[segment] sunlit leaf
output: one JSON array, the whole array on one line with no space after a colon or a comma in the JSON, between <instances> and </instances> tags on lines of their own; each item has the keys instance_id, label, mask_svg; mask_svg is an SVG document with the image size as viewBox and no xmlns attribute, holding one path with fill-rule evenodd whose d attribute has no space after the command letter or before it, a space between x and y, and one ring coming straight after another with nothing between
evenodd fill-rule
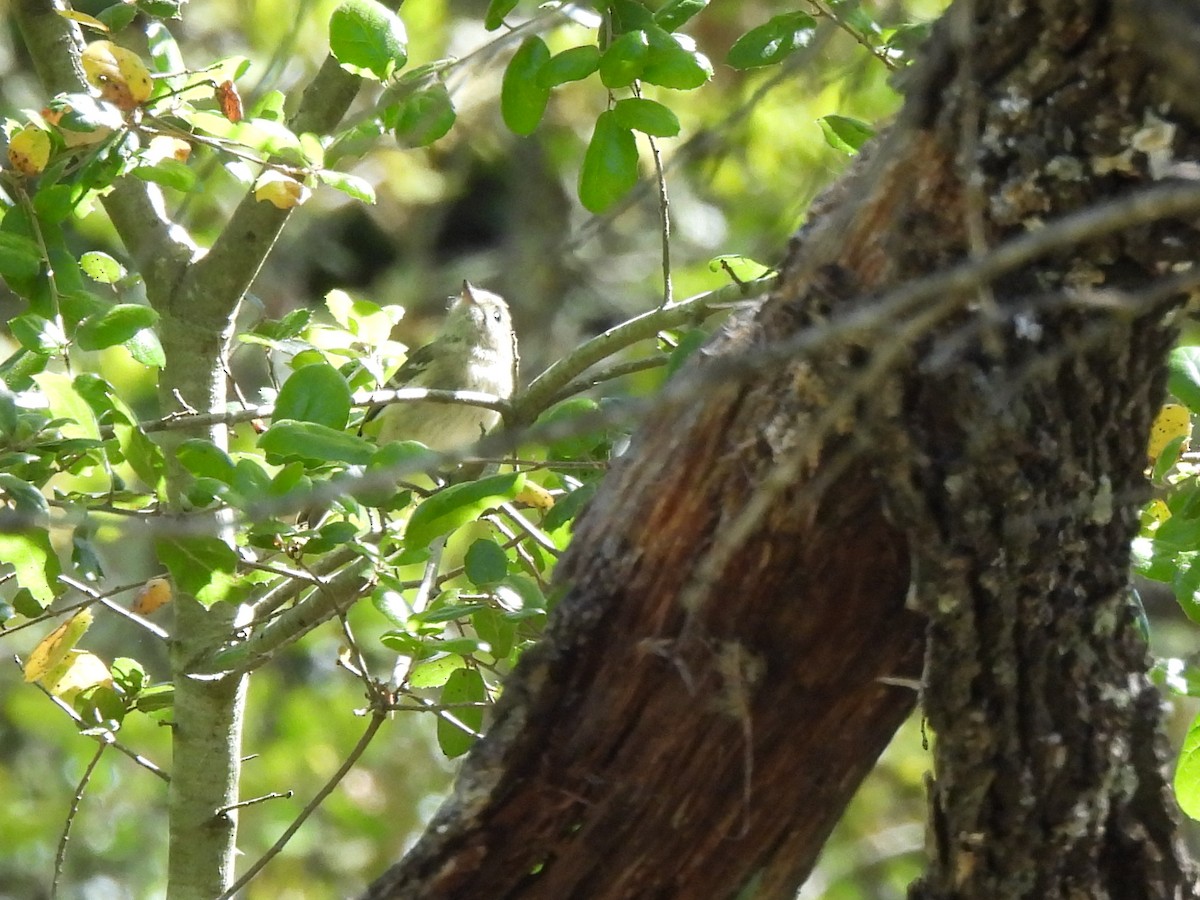
<instances>
[{"instance_id":1,"label":"sunlit leaf","mask_svg":"<svg viewBox=\"0 0 1200 900\"><path fill-rule=\"evenodd\" d=\"M345 0L335 9L330 21L330 51L342 66L357 74L370 74L380 80L388 78L395 70L404 66L407 61L407 35L402 21L394 12L375 0Z\"/></svg>"},{"instance_id":2,"label":"sunlit leaf","mask_svg":"<svg viewBox=\"0 0 1200 900\"><path fill-rule=\"evenodd\" d=\"M875 134L874 129L862 121L849 117L837 115L828 115L819 119L818 123L828 145L846 154L854 154Z\"/></svg>"},{"instance_id":3,"label":"sunlit leaf","mask_svg":"<svg viewBox=\"0 0 1200 900\"><path fill-rule=\"evenodd\" d=\"M676 30L704 9L708 4L709 0L668 0L654 15L654 23L668 32Z\"/></svg>"},{"instance_id":4,"label":"sunlit leaf","mask_svg":"<svg viewBox=\"0 0 1200 900\"><path fill-rule=\"evenodd\" d=\"M626 98L617 102L612 110L617 121L622 127L659 137L671 137L679 134L680 126L678 118L668 107L655 101L643 98Z\"/></svg>"},{"instance_id":5,"label":"sunlit leaf","mask_svg":"<svg viewBox=\"0 0 1200 900\"><path fill-rule=\"evenodd\" d=\"M209 606L226 598L232 585L237 565L237 555L233 548L219 538L201 535L158 538L155 545L159 560L169 571L174 582L184 592L191 595L204 605Z\"/></svg>"},{"instance_id":6,"label":"sunlit leaf","mask_svg":"<svg viewBox=\"0 0 1200 900\"><path fill-rule=\"evenodd\" d=\"M316 423L281 420L273 423L259 439L258 445L268 456L268 463L277 464L295 459L319 462L338 462L361 465L366 464L370 460L376 449L373 443L357 436Z\"/></svg>"},{"instance_id":7,"label":"sunlit leaf","mask_svg":"<svg viewBox=\"0 0 1200 900\"><path fill-rule=\"evenodd\" d=\"M39 680L60 663L84 635L93 622L94 615L90 608L84 608L57 627L40 642L29 655L24 664L24 679L27 683Z\"/></svg>"},{"instance_id":8,"label":"sunlit leaf","mask_svg":"<svg viewBox=\"0 0 1200 900\"><path fill-rule=\"evenodd\" d=\"M484 512L507 500L512 500L524 484L524 473L506 473L487 477L471 482L451 486L422 501L413 512L405 531L405 543L411 546L426 546L434 539L472 521Z\"/></svg>"},{"instance_id":9,"label":"sunlit leaf","mask_svg":"<svg viewBox=\"0 0 1200 900\"><path fill-rule=\"evenodd\" d=\"M1180 400L1194 413L1200 413L1200 346L1184 346L1172 350L1168 358L1168 388L1173 395Z\"/></svg>"},{"instance_id":10,"label":"sunlit leaf","mask_svg":"<svg viewBox=\"0 0 1200 900\"><path fill-rule=\"evenodd\" d=\"M123 343L131 338L140 331L155 324L158 319L158 313L149 307L136 304L117 304L101 313L94 314L81 321L75 332L75 341L80 348L86 350L97 350Z\"/></svg>"},{"instance_id":11,"label":"sunlit leaf","mask_svg":"<svg viewBox=\"0 0 1200 900\"><path fill-rule=\"evenodd\" d=\"M781 61L797 49L807 45L811 41L816 28L816 21L806 13L793 12L776 16L765 23L750 30L735 41L727 56L728 63L735 68L742 69L772 65Z\"/></svg>"},{"instance_id":12,"label":"sunlit leaf","mask_svg":"<svg viewBox=\"0 0 1200 900\"><path fill-rule=\"evenodd\" d=\"M274 416L278 418L320 424L336 430L345 428L348 421L352 398L352 393L344 377L337 369L327 364L316 364L302 367L290 375L283 385L276 400Z\"/></svg>"}]
</instances>

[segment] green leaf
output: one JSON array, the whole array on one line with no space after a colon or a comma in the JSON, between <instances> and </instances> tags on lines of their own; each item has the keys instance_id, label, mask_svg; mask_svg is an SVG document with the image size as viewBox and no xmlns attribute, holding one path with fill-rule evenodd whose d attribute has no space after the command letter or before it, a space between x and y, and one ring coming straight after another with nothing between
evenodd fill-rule
<instances>
[{"instance_id":1,"label":"green leaf","mask_svg":"<svg viewBox=\"0 0 1200 900\"><path fill-rule=\"evenodd\" d=\"M412 94L400 106L394 132L400 146L413 148L428 146L447 134L455 123L457 114L445 85L440 82Z\"/></svg>"},{"instance_id":2,"label":"green leaf","mask_svg":"<svg viewBox=\"0 0 1200 900\"><path fill-rule=\"evenodd\" d=\"M617 102L613 108L613 112L618 123L623 127L658 137L671 137L679 134L680 124L674 112L664 105L653 100L642 98L627 98Z\"/></svg>"},{"instance_id":3,"label":"green leaf","mask_svg":"<svg viewBox=\"0 0 1200 900\"><path fill-rule=\"evenodd\" d=\"M484 710L482 706L466 706L462 704L481 703L487 700L486 689L481 675L476 669L460 668L451 673L440 695L440 704L447 709L445 715L439 717L437 723L437 740L442 752L449 758L455 758L466 753L475 741L475 736L482 727ZM459 722L473 733L468 732L454 721Z\"/></svg>"},{"instance_id":4,"label":"green leaf","mask_svg":"<svg viewBox=\"0 0 1200 900\"><path fill-rule=\"evenodd\" d=\"M135 360L143 365L160 369L165 367L165 353L157 335L152 329L143 329L128 340L124 342L124 346Z\"/></svg>"},{"instance_id":5,"label":"green leaf","mask_svg":"<svg viewBox=\"0 0 1200 900\"><path fill-rule=\"evenodd\" d=\"M547 514L541 525L546 532L553 532L570 522L579 514L595 494L598 487L598 481L593 481L585 484L559 499Z\"/></svg>"},{"instance_id":6,"label":"green leaf","mask_svg":"<svg viewBox=\"0 0 1200 900\"><path fill-rule=\"evenodd\" d=\"M503 23L506 16L516 7L518 0L491 0L485 13L484 20L484 27L489 32L498 29Z\"/></svg>"},{"instance_id":7,"label":"green leaf","mask_svg":"<svg viewBox=\"0 0 1200 900\"><path fill-rule=\"evenodd\" d=\"M76 344L83 350L98 350L126 342L140 331L154 325L158 319L158 313L149 307L136 304L117 304L102 312L89 316L79 323L75 333Z\"/></svg>"},{"instance_id":8,"label":"green leaf","mask_svg":"<svg viewBox=\"0 0 1200 900\"><path fill-rule=\"evenodd\" d=\"M652 27L647 29L650 47L640 78L646 82L673 89L691 90L704 84L714 76L711 63L705 55L696 50L694 42L689 36L666 32L659 28Z\"/></svg>"},{"instance_id":9,"label":"green leaf","mask_svg":"<svg viewBox=\"0 0 1200 900\"><path fill-rule=\"evenodd\" d=\"M183 441L176 450L176 458L181 465L194 476L214 478L226 484L232 483L236 469L235 463L227 453L210 441L196 438Z\"/></svg>"},{"instance_id":10,"label":"green leaf","mask_svg":"<svg viewBox=\"0 0 1200 900\"><path fill-rule=\"evenodd\" d=\"M682 333L677 344L670 354L665 374L668 379L679 371L694 352L700 348L709 339L709 334L701 328L693 328Z\"/></svg>"},{"instance_id":11,"label":"green leaf","mask_svg":"<svg viewBox=\"0 0 1200 900\"><path fill-rule=\"evenodd\" d=\"M773 270L769 267L751 258L736 254L726 254L715 257L709 261L708 266L711 272L725 271L732 278L740 282L752 281L770 274Z\"/></svg>"},{"instance_id":12,"label":"green leaf","mask_svg":"<svg viewBox=\"0 0 1200 900\"><path fill-rule=\"evenodd\" d=\"M504 501L512 500L524 485L524 473L505 473L462 484L453 485L422 501L413 512L405 531L405 543L409 546L427 546L436 538L478 518L480 514Z\"/></svg>"},{"instance_id":13,"label":"green leaf","mask_svg":"<svg viewBox=\"0 0 1200 900\"><path fill-rule=\"evenodd\" d=\"M76 573L76 577L81 577L86 581L97 583L104 575L104 568L99 556L96 544L93 538L94 529L82 525L75 529L72 535L72 548L71 561Z\"/></svg>"},{"instance_id":14,"label":"green leaf","mask_svg":"<svg viewBox=\"0 0 1200 900\"><path fill-rule=\"evenodd\" d=\"M118 261L108 254L98 251L90 251L83 254L80 259L80 266L85 275L98 283L112 284L125 277L127 271Z\"/></svg>"},{"instance_id":15,"label":"green leaf","mask_svg":"<svg viewBox=\"0 0 1200 900\"><path fill-rule=\"evenodd\" d=\"M580 172L578 190L581 201L588 210L596 214L603 213L635 186L638 179L638 156L636 142L631 130L621 125L612 110L600 114L585 154Z\"/></svg>"},{"instance_id":16,"label":"green leaf","mask_svg":"<svg viewBox=\"0 0 1200 900\"><path fill-rule=\"evenodd\" d=\"M22 280L35 278L41 270L43 259L40 247L36 241L23 235L0 230L0 278Z\"/></svg>"},{"instance_id":17,"label":"green leaf","mask_svg":"<svg viewBox=\"0 0 1200 900\"><path fill-rule=\"evenodd\" d=\"M652 12L639 0L607 0L603 5L608 7L613 33L619 34L651 26L654 20Z\"/></svg>"},{"instance_id":18,"label":"green leaf","mask_svg":"<svg viewBox=\"0 0 1200 900\"><path fill-rule=\"evenodd\" d=\"M45 530L31 528L20 532L10 531L0 532L0 560L14 567L17 582L43 609L55 599L55 587L61 571L61 565Z\"/></svg>"},{"instance_id":19,"label":"green leaf","mask_svg":"<svg viewBox=\"0 0 1200 900\"><path fill-rule=\"evenodd\" d=\"M98 424L93 410L78 393L69 377L58 373L44 372L34 376L34 380L38 385L46 398L52 416L57 419L65 419L75 424L61 427L64 437L98 440L100 436Z\"/></svg>"},{"instance_id":20,"label":"green leaf","mask_svg":"<svg viewBox=\"0 0 1200 900\"><path fill-rule=\"evenodd\" d=\"M367 464L377 448L371 442L357 436L316 423L282 420L274 422L258 441L258 445L267 455L268 464L277 465L292 460L323 462L338 462L356 465Z\"/></svg>"},{"instance_id":21,"label":"green leaf","mask_svg":"<svg viewBox=\"0 0 1200 900\"><path fill-rule=\"evenodd\" d=\"M374 189L368 181L357 176L332 170L319 170L317 176L320 181L348 196L363 203L373 204L377 201Z\"/></svg>"},{"instance_id":22,"label":"green leaf","mask_svg":"<svg viewBox=\"0 0 1200 900\"><path fill-rule=\"evenodd\" d=\"M343 375L335 367L322 363L304 366L291 374L280 390L275 405L274 418L316 423L337 430L344 429L348 423L353 394Z\"/></svg>"},{"instance_id":23,"label":"green leaf","mask_svg":"<svg viewBox=\"0 0 1200 900\"><path fill-rule=\"evenodd\" d=\"M420 662L414 667L408 679L409 686L416 688L431 688L444 686L454 671L463 668L464 663L461 656L454 654L448 654ZM391 646L386 635L380 640L387 646Z\"/></svg>"},{"instance_id":24,"label":"green leaf","mask_svg":"<svg viewBox=\"0 0 1200 900\"><path fill-rule=\"evenodd\" d=\"M145 31L149 53L157 73L174 74L185 72L186 66L181 50L171 33L161 22L153 21L146 24Z\"/></svg>"},{"instance_id":25,"label":"green leaf","mask_svg":"<svg viewBox=\"0 0 1200 900\"><path fill-rule=\"evenodd\" d=\"M1184 346L1172 350L1168 358L1168 388L1170 393L1186 405L1191 412L1200 414L1200 346Z\"/></svg>"},{"instance_id":26,"label":"green leaf","mask_svg":"<svg viewBox=\"0 0 1200 900\"><path fill-rule=\"evenodd\" d=\"M497 659L502 659L508 656L512 650L516 635L517 625L499 610L489 607L472 616L471 621L479 640L486 644L489 652Z\"/></svg>"},{"instance_id":27,"label":"green leaf","mask_svg":"<svg viewBox=\"0 0 1200 900\"><path fill-rule=\"evenodd\" d=\"M395 484L404 475L437 468L438 456L423 444L413 441L390 441L376 450L367 466L366 475L369 480L378 475L382 482L380 486L364 487L354 490L354 496L369 507L386 508L396 493Z\"/></svg>"},{"instance_id":28,"label":"green leaf","mask_svg":"<svg viewBox=\"0 0 1200 900\"><path fill-rule=\"evenodd\" d=\"M110 666L110 671L114 682L127 696L134 697L139 694L146 685L149 679L145 670L141 663L135 659L127 657L117 657Z\"/></svg>"},{"instance_id":29,"label":"green leaf","mask_svg":"<svg viewBox=\"0 0 1200 900\"><path fill-rule=\"evenodd\" d=\"M504 549L493 540L478 539L468 549L464 559L465 572L469 580L478 587L484 587L499 582L507 574L508 560Z\"/></svg>"},{"instance_id":30,"label":"green leaf","mask_svg":"<svg viewBox=\"0 0 1200 900\"><path fill-rule=\"evenodd\" d=\"M837 115L828 115L818 120L827 144L835 149L848 154L854 154L875 134L874 129L866 123L853 118Z\"/></svg>"},{"instance_id":31,"label":"green leaf","mask_svg":"<svg viewBox=\"0 0 1200 900\"><path fill-rule=\"evenodd\" d=\"M668 32L676 30L705 8L710 0L667 0L669 1L654 14L654 23Z\"/></svg>"},{"instance_id":32,"label":"green leaf","mask_svg":"<svg viewBox=\"0 0 1200 900\"><path fill-rule=\"evenodd\" d=\"M812 17L802 12L793 12L774 17L764 24L750 30L735 41L728 54L727 61L733 68L744 69L773 65L781 61L797 49L808 45L815 33L816 23Z\"/></svg>"},{"instance_id":33,"label":"green leaf","mask_svg":"<svg viewBox=\"0 0 1200 900\"><path fill-rule=\"evenodd\" d=\"M501 87L501 112L505 123L512 132L519 135L528 135L534 131L542 118L549 98L549 89L541 85L538 76L540 70L550 58L550 50L540 37L530 36L523 41L506 68Z\"/></svg>"},{"instance_id":34,"label":"green leaf","mask_svg":"<svg viewBox=\"0 0 1200 900\"><path fill-rule=\"evenodd\" d=\"M56 224L60 223L71 214L77 201L76 191L71 185L63 184L55 184L39 188L33 199L34 210L38 219L43 223Z\"/></svg>"},{"instance_id":35,"label":"green leaf","mask_svg":"<svg viewBox=\"0 0 1200 900\"><path fill-rule=\"evenodd\" d=\"M184 537L160 538L155 545L159 560L166 566L176 586L207 607L226 598L233 585L238 560L235 550L216 536L188 536Z\"/></svg>"},{"instance_id":36,"label":"green leaf","mask_svg":"<svg viewBox=\"0 0 1200 900\"><path fill-rule=\"evenodd\" d=\"M171 158L164 158L151 165L140 165L131 170L134 176L144 181L158 184L185 193L189 192L195 188L198 179L196 173L184 162Z\"/></svg>"},{"instance_id":37,"label":"green leaf","mask_svg":"<svg viewBox=\"0 0 1200 900\"><path fill-rule=\"evenodd\" d=\"M174 686L170 684L160 684L143 690L137 698L135 706L139 711L147 713L172 708L174 696Z\"/></svg>"},{"instance_id":38,"label":"green leaf","mask_svg":"<svg viewBox=\"0 0 1200 900\"><path fill-rule=\"evenodd\" d=\"M39 489L26 481L9 472L0 472L0 496L4 497L15 513L31 524L49 515L50 509L48 502Z\"/></svg>"},{"instance_id":39,"label":"green leaf","mask_svg":"<svg viewBox=\"0 0 1200 900\"><path fill-rule=\"evenodd\" d=\"M68 345L66 336L58 323L34 314L26 314L14 318L8 322L11 335L25 348L41 354L55 354L64 351Z\"/></svg>"},{"instance_id":40,"label":"green leaf","mask_svg":"<svg viewBox=\"0 0 1200 900\"><path fill-rule=\"evenodd\" d=\"M623 34L610 44L604 52L599 63L599 73L602 84L611 89L627 87L641 76L649 53L649 38L645 31L639 30Z\"/></svg>"},{"instance_id":41,"label":"green leaf","mask_svg":"<svg viewBox=\"0 0 1200 900\"><path fill-rule=\"evenodd\" d=\"M1191 818L1200 820L1200 715L1190 724L1181 748L1173 782L1176 798L1182 811Z\"/></svg>"},{"instance_id":42,"label":"green leaf","mask_svg":"<svg viewBox=\"0 0 1200 900\"><path fill-rule=\"evenodd\" d=\"M565 83L582 80L598 70L601 57L599 48L594 45L585 45L568 49L553 56L538 71L537 77L542 87L549 89Z\"/></svg>"},{"instance_id":43,"label":"green leaf","mask_svg":"<svg viewBox=\"0 0 1200 900\"><path fill-rule=\"evenodd\" d=\"M375 0L345 0L335 10L330 19L330 51L342 66L355 74L364 75L369 73L379 80L384 80L407 62L407 36L403 23L395 13Z\"/></svg>"}]
</instances>

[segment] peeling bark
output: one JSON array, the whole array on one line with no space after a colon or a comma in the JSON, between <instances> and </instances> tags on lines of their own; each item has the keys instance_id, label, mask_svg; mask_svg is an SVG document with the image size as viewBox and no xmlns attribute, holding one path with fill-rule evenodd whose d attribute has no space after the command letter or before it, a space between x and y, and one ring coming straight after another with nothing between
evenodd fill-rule
<instances>
[{"instance_id":1,"label":"peeling bark","mask_svg":"<svg viewBox=\"0 0 1200 900\"><path fill-rule=\"evenodd\" d=\"M1149 294L1163 276L1198 256L1192 223L1164 219L1052 254L961 295L884 308L889 289L979 255L1007 239L1171 174L1182 160L1200 158L1200 133L1155 67L1144 37L1162 9L1196 11L1197 4L1115 4L1097 0L977 1L954 6L908 79L906 108L893 128L822 203L794 245L776 290L756 316L729 329L667 395L581 522L560 574L569 588L544 639L510 678L491 733L469 757L453 796L413 852L372 886L369 897L671 897L794 896L842 809L916 698L893 680L924 673L926 714L936 736L929 872L912 890L917 898L1175 897L1195 895L1163 772L1158 696L1145 678L1145 651L1127 604L1128 547L1144 492L1144 439L1162 391L1170 299Z\"/></svg>"}]
</instances>

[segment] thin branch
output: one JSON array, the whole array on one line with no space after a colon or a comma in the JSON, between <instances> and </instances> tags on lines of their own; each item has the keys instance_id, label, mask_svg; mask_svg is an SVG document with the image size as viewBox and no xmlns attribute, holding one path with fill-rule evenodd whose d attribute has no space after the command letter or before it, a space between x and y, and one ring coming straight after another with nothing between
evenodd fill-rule
<instances>
[{"instance_id":1,"label":"thin branch","mask_svg":"<svg viewBox=\"0 0 1200 900\"><path fill-rule=\"evenodd\" d=\"M58 579L65 584L83 593L93 601L101 604L115 613L127 619L162 640L168 640L170 636L166 631L143 617L120 605L111 600L108 596L97 591L88 585L68 575L60 574Z\"/></svg>"},{"instance_id":2,"label":"thin branch","mask_svg":"<svg viewBox=\"0 0 1200 900\"><path fill-rule=\"evenodd\" d=\"M669 361L669 357L663 353L652 356L616 364L593 374L572 381L550 400L550 406L570 397L587 391L603 383L643 371L665 366Z\"/></svg>"},{"instance_id":3,"label":"thin branch","mask_svg":"<svg viewBox=\"0 0 1200 900\"><path fill-rule=\"evenodd\" d=\"M401 402L426 402L476 406L506 412L509 408L509 403L491 394L471 391L454 391L407 387L396 389L387 389L355 395L351 406L358 408ZM184 430L208 428L213 425L232 425L260 419L269 419L274 416L275 404L263 404L258 406L224 411L203 413L198 411L176 412L159 419L140 423L139 427L147 433L178 429ZM113 432L110 426L101 432L103 438L111 437Z\"/></svg>"},{"instance_id":4,"label":"thin branch","mask_svg":"<svg viewBox=\"0 0 1200 900\"><path fill-rule=\"evenodd\" d=\"M231 812L277 799L291 799L294 795L294 791L290 790L282 792L273 792L226 806L216 811L213 815L218 816L227 814Z\"/></svg>"},{"instance_id":5,"label":"thin branch","mask_svg":"<svg viewBox=\"0 0 1200 900\"><path fill-rule=\"evenodd\" d=\"M62 834L59 841L55 856L54 873L50 893L52 900L57 897L64 864L66 851L72 826L75 819L85 791L94 771L107 747L102 743L97 746L95 753L89 762L74 792Z\"/></svg>"},{"instance_id":6,"label":"thin branch","mask_svg":"<svg viewBox=\"0 0 1200 900\"><path fill-rule=\"evenodd\" d=\"M223 678L233 674L244 674L267 662L273 653L290 644L352 605L370 585L362 577L368 561L360 559L314 590L309 595L243 640L233 642L191 663L187 671L188 677L204 679Z\"/></svg>"},{"instance_id":7,"label":"thin branch","mask_svg":"<svg viewBox=\"0 0 1200 900\"><path fill-rule=\"evenodd\" d=\"M614 327L583 344L549 367L512 403L516 424L532 422L551 402L567 384L595 364L632 344L654 337L662 330L703 320L719 311L724 304L743 300L769 288L774 283L774 275L738 285L733 284L646 312Z\"/></svg>"},{"instance_id":8,"label":"thin branch","mask_svg":"<svg viewBox=\"0 0 1200 900\"><path fill-rule=\"evenodd\" d=\"M92 732L85 735L104 745L109 745L123 754L140 766L166 782L170 782L170 776L150 760L118 741L113 732L105 730L98 733ZM84 727L83 720L73 708L58 697L54 695L39 682L35 682L35 686L58 707L71 718L74 723L80 728ZM13 657L19 669L22 665L19 658Z\"/></svg>"},{"instance_id":9,"label":"thin branch","mask_svg":"<svg viewBox=\"0 0 1200 900\"><path fill-rule=\"evenodd\" d=\"M227 900L235 895L253 879L283 848L309 817L329 795L357 762L372 741L386 718L387 712L385 708L374 708L366 729L355 746L334 775L329 780L317 793L275 843L239 879L216 899Z\"/></svg>"}]
</instances>

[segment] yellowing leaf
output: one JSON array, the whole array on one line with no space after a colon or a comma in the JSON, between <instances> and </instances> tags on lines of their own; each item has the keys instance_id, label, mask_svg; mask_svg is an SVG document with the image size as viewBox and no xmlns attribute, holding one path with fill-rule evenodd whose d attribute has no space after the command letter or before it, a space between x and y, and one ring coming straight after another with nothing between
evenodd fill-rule
<instances>
[{"instance_id":1,"label":"yellowing leaf","mask_svg":"<svg viewBox=\"0 0 1200 900\"><path fill-rule=\"evenodd\" d=\"M153 91L153 80L143 61L133 52L109 41L103 40L88 44L80 59L88 82L98 89L102 97L125 111L131 110L149 99Z\"/></svg>"},{"instance_id":2,"label":"yellowing leaf","mask_svg":"<svg viewBox=\"0 0 1200 900\"><path fill-rule=\"evenodd\" d=\"M1190 416L1187 408L1179 404L1166 404L1160 410L1153 423L1147 447L1147 455L1151 461L1156 460L1170 442L1177 438L1190 436L1191 428Z\"/></svg>"},{"instance_id":3,"label":"yellowing leaf","mask_svg":"<svg viewBox=\"0 0 1200 900\"><path fill-rule=\"evenodd\" d=\"M268 202L280 209L288 209L301 205L311 194L311 190L300 182L278 171L268 170L261 175L255 185L255 200Z\"/></svg>"},{"instance_id":4,"label":"yellowing leaf","mask_svg":"<svg viewBox=\"0 0 1200 900\"><path fill-rule=\"evenodd\" d=\"M1150 525L1158 525L1170 518L1171 514L1170 510L1166 503L1160 499L1155 498L1147 504L1142 513L1142 518L1143 524Z\"/></svg>"},{"instance_id":5,"label":"yellowing leaf","mask_svg":"<svg viewBox=\"0 0 1200 900\"><path fill-rule=\"evenodd\" d=\"M141 615L150 615L167 603L172 599L172 592L170 582L165 578L158 577L149 579L136 596L130 608L132 612Z\"/></svg>"},{"instance_id":6,"label":"yellowing leaf","mask_svg":"<svg viewBox=\"0 0 1200 900\"><path fill-rule=\"evenodd\" d=\"M542 486L532 482L527 481L515 497L517 502L542 510L547 510L554 506L555 500L552 494Z\"/></svg>"},{"instance_id":7,"label":"yellowing leaf","mask_svg":"<svg viewBox=\"0 0 1200 900\"><path fill-rule=\"evenodd\" d=\"M70 704L80 692L99 685L113 686L112 675L107 666L100 658L89 652L72 649L61 662L43 678L43 684L50 693Z\"/></svg>"},{"instance_id":8,"label":"yellowing leaf","mask_svg":"<svg viewBox=\"0 0 1200 900\"><path fill-rule=\"evenodd\" d=\"M41 173L45 168L51 152L51 141L48 133L33 125L26 125L14 134L9 142L8 157L12 166L24 175L35 176Z\"/></svg>"},{"instance_id":9,"label":"yellowing leaf","mask_svg":"<svg viewBox=\"0 0 1200 900\"><path fill-rule=\"evenodd\" d=\"M93 618L93 614L90 609L83 609L53 631L38 644L27 659L24 668L24 678L27 683L39 680L62 661L91 625Z\"/></svg>"}]
</instances>

